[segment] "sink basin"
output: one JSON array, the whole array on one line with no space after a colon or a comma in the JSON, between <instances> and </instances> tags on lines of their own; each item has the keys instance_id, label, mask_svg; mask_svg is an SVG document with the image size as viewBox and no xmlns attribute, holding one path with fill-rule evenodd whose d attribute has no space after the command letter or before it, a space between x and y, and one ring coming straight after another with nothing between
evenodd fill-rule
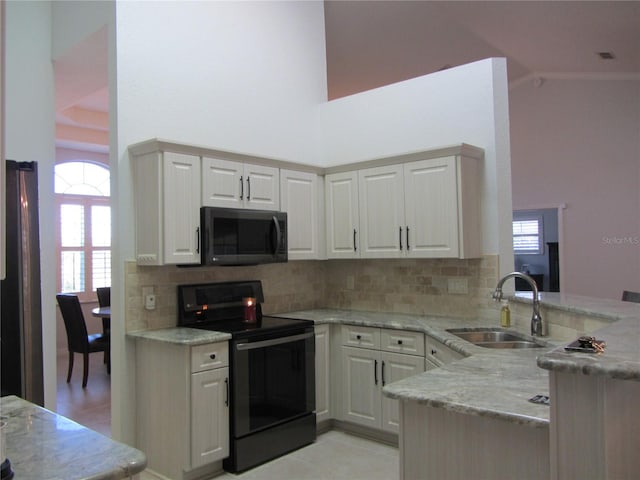
<instances>
[{"instance_id":1,"label":"sink basin","mask_svg":"<svg viewBox=\"0 0 640 480\"><path fill-rule=\"evenodd\" d=\"M463 329L449 329L446 331L473 344L486 348L508 349L531 348L541 348L543 346L530 338L517 332L507 331L501 329L491 328Z\"/></svg>"}]
</instances>

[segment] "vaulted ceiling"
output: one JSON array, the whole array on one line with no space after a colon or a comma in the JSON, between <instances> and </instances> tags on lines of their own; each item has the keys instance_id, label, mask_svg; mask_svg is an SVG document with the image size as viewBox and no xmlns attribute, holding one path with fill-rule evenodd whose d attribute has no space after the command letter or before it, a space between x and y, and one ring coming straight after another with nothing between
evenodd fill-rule
<instances>
[{"instance_id":1,"label":"vaulted ceiling","mask_svg":"<svg viewBox=\"0 0 640 480\"><path fill-rule=\"evenodd\" d=\"M599 76L640 75L640 1L372 1L325 1L325 22L329 100L490 57L507 57L510 84L533 76L564 75ZM68 137L74 128L88 128L96 130L95 139L105 138L108 101L106 82L106 38L99 35L83 47L56 62L57 119L59 131ZM610 52L614 59L602 59L599 52ZM73 146L72 140L60 139L67 146Z\"/></svg>"}]
</instances>

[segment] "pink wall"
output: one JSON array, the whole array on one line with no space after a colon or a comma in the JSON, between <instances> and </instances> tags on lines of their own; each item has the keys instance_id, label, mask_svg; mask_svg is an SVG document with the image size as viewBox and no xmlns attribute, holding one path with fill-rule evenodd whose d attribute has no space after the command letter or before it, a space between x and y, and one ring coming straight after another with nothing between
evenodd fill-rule
<instances>
[{"instance_id":1,"label":"pink wall","mask_svg":"<svg viewBox=\"0 0 640 480\"><path fill-rule=\"evenodd\" d=\"M623 289L640 291L640 80L546 79L538 89L530 81L519 85L510 90L513 208L518 209L567 205L562 214L564 220L561 234L561 279L564 292L619 300Z\"/></svg>"}]
</instances>

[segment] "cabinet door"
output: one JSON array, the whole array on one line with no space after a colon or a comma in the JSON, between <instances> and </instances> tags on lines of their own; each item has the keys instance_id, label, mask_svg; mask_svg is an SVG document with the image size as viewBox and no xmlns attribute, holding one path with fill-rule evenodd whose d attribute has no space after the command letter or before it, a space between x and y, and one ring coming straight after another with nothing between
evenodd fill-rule
<instances>
[{"instance_id":1,"label":"cabinet door","mask_svg":"<svg viewBox=\"0 0 640 480\"><path fill-rule=\"evenodd\" d=\"M417 257L458 257L459 253L457 184L456 163L455 156L409 163L404 166L404 178L406 227L408 231L407 240L407 255Z\"/></svg>"},{"instance_id":2,"label":"cabinet door","mask_svg":"<svg viewBox=\"0 0 640 480\"><path fill-rule=\"evenodd\" d=\"M287 212L288 222L288 254L290 260L301 259L319 259L317 185L317 175L311 173L286 170L280 170L281 210Z\"/></svg>"},{"instance_id":3,"label":"cabinet door","mask_svg":"<svg viewBox=\"0 0 640 480\"><path fill-rule=\"evenodd\" d=\"M164 171L164 264L187 264L200 262L199 241L200 175L200 158L195 156L165 152L163 165Z\"/></svg>"},{"instance_id":4,"label":"cabinet door","mask_svg":"<svg viewBox=\"0 0 640 480\"><path fill-rule=\"evenodd\" d=\"M245 208L264 210L279 210L280 206L279 175L279 171L277 168L253 165L246 164L244 168L245 183L244 188L245 204Z\"/></svg>"},{"instance_id":5,"label":"cabinet door","mask_svg":"<svg viewBox=\"0 0 640 480\"><path fill-rule=\"evenodd\" d=\"M316 351L315 362L316 386L316 422L330 419L330 344L329 325L315 325L315 347Z\"/></svg>"},{"instance_id":6,"label":"cabinet door","mask_svg":"<svg viewBox=\"0 0 640 480\"><path fill-rule=\"evenodd\" d=\"M381 381L379 369L379 351L348 347L343 347L343 397L343 419L351 422L370 427L380 428L381 406Z\"/></svg>"},{"instance_id":7,"label":"cabinet door","mask_svg":"<svg viewBox=\"0 0 640 480\"><path fill-rule=\"evenodd\" d=\"M376 258L383 258L398 257L402 255L405 247L403 176L402 164L373 168L359 171L359 213L361 241L361 257Z\"/></svg>"},{"instance_id":8,"label":"cabinet door","mask_svg":"<svg viewBox=\"0 0 640 480\"><path fill-rule=\"evenodd\" d=\"M381 353L381 368L382 386L425 371L424 357L418 356L389 353ZM399 432L399 409L398 400L382 396L382 429L397 433Z\"/></svg>"},{"instance_id":9,"label":"cabinet door","mask_svg":"<svg viewBox=\"0 0 640 480\"><path fill-rule=\"evenodd\" d=\"M325 190L327 225L326 229L327 235L327 258L354 258L359 256L359 231L358 190L357 171L325 175Z\"/></svg>"},{"instance_id":10,"label":"cabinet door","mask_svg":"<svg viewBox=\"0 0 640 480\"><path fill-rule=\"evenodd\" d=\"M202 162L202 206L208 206L238 208L242 208L244 197L243 193L245 179L243 175L244 165L241 163L211 158L203 157Z\"/></svg>"},{"instance_id":11,"label":"cabinet door","mask_svg":"<svg viewBox=\"0 0 640 480\"><path fill-rule=\"evenodd\" d=\"M191 374L191 469L196 468L228 456L229 452L229 440L228 367Z\"/></svg>"}]
</instances>

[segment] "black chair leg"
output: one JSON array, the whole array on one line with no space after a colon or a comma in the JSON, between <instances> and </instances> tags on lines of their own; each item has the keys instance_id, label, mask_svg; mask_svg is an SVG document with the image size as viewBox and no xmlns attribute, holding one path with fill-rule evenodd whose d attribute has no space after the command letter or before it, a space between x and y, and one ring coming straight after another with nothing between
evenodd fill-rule
<instances>
[{"instance_id":1,"label":"black chair leg","mask_svg":"<svg viewBox=\"0 0 640 480\"><path fill-rule=\"evenodd\" d=\"M110 376L111 370L110 351L110 344L105 352L105 354L107 362L107 372Z\"/></svg>"},{"instance_id":2,"label":"black chair leg","mask_svg":"<svg viewBox=\"0 0 640 480\"><path fill-rule=\"evenodd\" d=\"M67 383L69 383L71 378L73 369L74 361L74 353L70 351L69 352L68 372L67 379Z\"/></svg>"},{"instance_id":3,"label":"black chair leg","mask_svg":"<svg viewBox=\"0 0 640 480\"><path fill-rule=\"evenodd\" d=\"M83 364L84 362L83 377L82 388L86 388L88 378L89 362L89 354L87 353L83 353Z\"/></svg>"}]
</instances>

